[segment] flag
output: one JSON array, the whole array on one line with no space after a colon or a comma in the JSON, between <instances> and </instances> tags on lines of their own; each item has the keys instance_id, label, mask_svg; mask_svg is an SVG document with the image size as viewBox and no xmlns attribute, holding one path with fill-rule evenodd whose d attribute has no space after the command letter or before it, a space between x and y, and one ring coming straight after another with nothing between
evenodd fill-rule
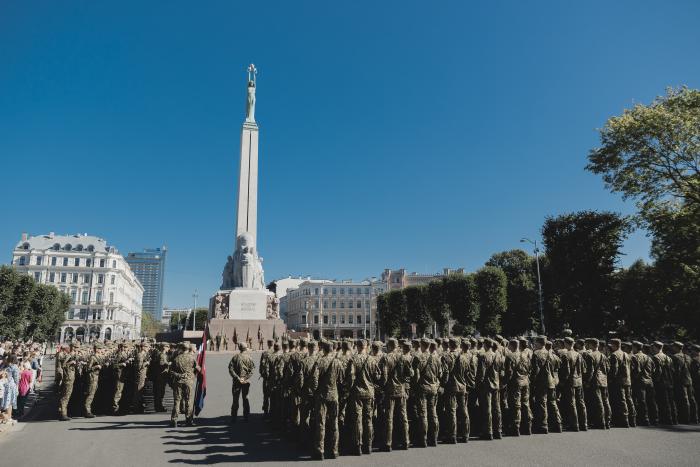
<instances>
[{"instance_id":1,"label":"flag","mask_svg":"<svg viewBox=\"0 0 700 467\"><path fill-rule=\"evenodd\" d=\"M208 330L208 326L205 326L202 339L202 343L199 350L197 358L197 363L201 370L197 376L197 380L195 392L195 401L194 412L198 416L204 407L204 400L206 396L206 368L205 364L206 354L206 347Z\"/></svg>"},{"instance_id":2,"label":"flag","mask_svg":"<svg viewBox=\"0 0 700 467\"><path fill-rule=\"evenodd\" d=\"M236 345L238 344L237 339L237 333L236 328L234 328L234 332L232 340L235 346Z\"/></svg>"},{"instance_id":3,"label":"flag","mask_svg":"<svg viewBox=\"0 0 700 467\"><path fill-rule=\"evenodd\" d=\"M277 341L276 329L276 325L273 324L273 330L272 337L273 341Z\"/></svg>"},{"instance_id":4,"label":"flag","mask_svg":"<svg viewBox=\"0 0 700 467\"><path fill-rule=\"evenodd\" d=\"M247 331L246 338L246 343L247 345L250 341L249 330L249 326Z\"/></svg>"}]
</instances>

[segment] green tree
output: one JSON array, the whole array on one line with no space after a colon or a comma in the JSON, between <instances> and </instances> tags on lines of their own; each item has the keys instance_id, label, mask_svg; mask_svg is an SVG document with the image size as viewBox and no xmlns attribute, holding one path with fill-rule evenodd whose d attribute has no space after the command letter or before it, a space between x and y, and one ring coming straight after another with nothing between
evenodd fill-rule
<instances>
[{"instance_id":1,"label":"green tree","mask_svg":"<svg viewBox=\"0 0 700 467\"><path fill-rule=\"evenodd\" d=\"M169 326L171 331L182 329L186 326L187 315L182 313L181 314L175 313L171 315L170 320Z\"/></svg>"},{"instance_id":2,"label":"green tree","mask_svg":"<svg viewBox=\"0 0 700 467\"><path fill-rule=\"evenodd\" d=\"M486 266L475 272L475 280L479 301L479 313L478 328L482 334L489 335L494 335L501 332L501 318L507 307L507 279L505 273L499 268L490 266Z\"/></svg>"},{"instance_id":3,"label":"green tree","mask_svg":"<svg viewBox=\"0 0 700 467\"><path fill-rule=\"evenodd\" d=\"M44 284L36 284L27 316L27 326L24 337L40 341L53 340L58 333L61 325L64 321L70 306L71 300L69 296L52 286Z\"/></svg>"},{"instance_id":4,"label":"green tree","mask_svg":"<svg viewBox=\"0 0 700 467\"><path fill-rule=\"evenodd\" d=\"M204 330L207 321L208 313L208 308L199 307L194 310L194 312L189 314L187 321L186 330L192 330L193 325L192 320L195 319L194 325L196 330Z\"/></svg>"},{"instance_id":5,"label":"green tree","mask_svg":"<svg viewBox=\"0 0 700 467\"><path fill-rule=\"evenodd\" d=\"M393 312L392 308L389 306L388 299L391 292L377 295L377 313L379 317L379 324L381 332L387 337L397 336L399 334L401 327L401 320L400 316L396 316Z\"/></svg>"},{"instance_id":6,"label":"green tree","mask_svg":"<svg viewBox=\"0 0 700 467\"><path fill-rule=\"evenodd\" d=\"M408 323L416 323L416 335L422 335L429 331L432 324L432 319L426 304L427 286L409 286L402 290L405 299Z\"/></svg>"},{"instance_id":7,"label":"green tree","mask_svg":"<svg viewBox=\"0 0 700 467\"><path fill-rule=\"evenodd\" d=\"M600 131L601 146L592 150L589 155L589 163L586 168L591 172L602 175L607 186L613 191L622 193L624 198L636 198L643 219L651 209L675 200L681 200L683 204L690 206L700 206L700 91L684 87L679 89L669 88L665 96L658 97L649 105L640 104L624 111L622 115L611 117Z\"/></svg>"},{"instance_id":8,"label":"green tree","mask_svg":"<svg viewBox=\"0 0 700 467\"><path fill-rule=\"evenodd\" d=\"M406 298L404 295L402 290L393 290L387 293L387 304L389 312L389 316L391 316L395 325L398 325L399 333L406 333L408 325L408 318Z\"/></svg>"},{"instance_id":9,"label":"green tree","mask_svg":"<svg viewBox=\"0 0 700 467\"><path fill-rule=\"evenodd\" d=\"M451 317L461 325L462 333L466 332L470 333L474 332L479 316L479 299L476 284L473 275L468 275L455 273L449 275L442 280L442 286L444 290L444 299L450 311Z\"/></svg>"},{"instance_id":10,"label":"green tree","mask_svg":"<svg viewBox=\"0 0 700 467\"><path fill-rule=\"evenodd\" d=\"M497 267L503 270L507 279L507 308L502 317L502 327L504 335L513 336L538 328L539 320L536 267L534 258L524 251L518 249L493 254L485 264L487 266Z\"/></svg>"},{"instance_id":11,"label":"green tree","mask_svg":"<svg viewBox=\"0 0 700 467\"><path fill-rule=\"evenodd\" d=\"M659 276L653 266L645 264L643 260L638 260L628 268L620 271L617 275L619 294L619 310L616 319L625 321L625 327L634 337L658 337L670 324L669 318L673 319L671 315L664 313L662 297L659 293L660 288L658 282Z\"/></svg>"},{"instance_id":12,"label":"green tree","mask_svg":"<svg viewBox=\"0 0 700 467\"><path fill-rule=\"evenodd\" d=\"M161 332L163 326L162 326L160 322L156 320L152 313L145 311L142 313L141 330L141 335L144 337L155 338L157 333ZM198 328L199 328L198 323L196 323Z\"/></svg>"},{"instance_id":13,"label":"green tree","mask_svg":"<svg viewBox=\"0 0 700 467\"><path fill-rule=\"evenodd\" d=\"M427 285L427 292L426 296L427 300L427 307L440 335L447 335L450 316L450 309L446 301L445 286L444 280L432 280Z\"/></svg>"},{"instance_id":14,"label":"green tree","mask_svg":"<svg viewBox=\"0 0 700 467\"><path fill-rule=\"evenodd\" d=\"M7 266L0 266L0 337L5 337L14 339L23 337L27 321L30 306L36 290L36 286L33 278L26 274L20 274L11 267Z\"/></svg>"},{"instance_id":15,"label":"green tree","mask_svg":"<svg viewBox=\"0 0 700 467\"><path fill-rule=\"evenodd\" d=\"M629 220L616 213L605 212L583 211L547 218L542 229L542 235L546 251L546 280L544 290L548 298L547 329L554 333L562 330L565 325L569 325L575 332L585 335L598 335L609 326L614 326L616 319L614 312L617 300L614 274L621 247L631 228Z\"/></svg>"}]
</instances>

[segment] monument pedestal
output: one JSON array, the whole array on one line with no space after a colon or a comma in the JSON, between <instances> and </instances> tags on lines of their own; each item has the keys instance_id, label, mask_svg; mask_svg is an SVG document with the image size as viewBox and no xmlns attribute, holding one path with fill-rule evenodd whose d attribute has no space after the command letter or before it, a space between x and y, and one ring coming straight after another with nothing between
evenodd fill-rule
<instances>
[{"instance_id":1,"label":"monument pedestal","mask_svg":"<svg viewBox=\"0 0 700 467\"><path fill-rule=\"evenodd\" d=\"M280 319L264 319L260 320L240 319L228 319L214 318L209 321L209 335L214 342L219 334L228 341L228 351L235 350L233 340L235 335L238 343L245 342L248 335L253 340L252 349L257 351L259 347L258 338L258 329L260 329L264 343L264 349L268 348L265 343L268 339L280 339L286 331L286 324Z\"/></svg>"},{"instance_id":2,"label":"monument pedestal","mask_svg":"<svg viewBox=\"0 0 700 467\"><path fill-rule=\"evenodd\" d=\"M267 319L268 296L275 295L271 292L266 290L244 289L233 289L229 295L229 319L240 320L263 320Z\"/></svg>"}]
</instances>

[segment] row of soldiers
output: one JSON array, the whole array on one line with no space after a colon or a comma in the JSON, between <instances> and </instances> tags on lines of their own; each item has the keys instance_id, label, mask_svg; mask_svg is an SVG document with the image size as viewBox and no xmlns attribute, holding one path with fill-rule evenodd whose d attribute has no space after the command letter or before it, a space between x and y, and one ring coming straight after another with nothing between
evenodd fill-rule
<instances>
[{"instance_id":1,"label":"row of soldiers","mask_svg":"<svg viewBox=\"0 0 700 467\"><path fill-rule=\"evenodd\" d=\"M59 420L64 421L70 420L69 415L95 418L95 413L102 414L121 415L127 413L143 413L145 408L144 394L147 380L151 381L155 411L166 412L163 402L167 385L171 385L174 400L171 418L173 425L177 425L178 414L183 411L187 424L193 424L194 386L197 371L196 348L193 344L183 342L172 348L169 343L125 342L103 344L98 342L83 346L78 341L59 347L55 361L56 388L59 394Z\"/></svg>"},{"instance_id":2,"label":"row of soldiers","mask_svg":"<svg viewBox=\"0 0 700 467\"><path fill-rule=\"evenodd\" d=\"M466 338L397 340L388 338L385 346L382 342L321 340L320 345L312 340L269 341L259 363L263 386L263 412L277 428L286 430L301 443L311 439L312 456L317 459L334 458L341 452L353 455L370 454L373 447L385 450L435 446L439 440L445 443L468 442L472 434L488 440L501 439L503 435L519 436L541 433L662 424L697 423L696 391L700 391L700 347L660 343L622 342L617 338L605 343L594 338L575 340L570 337L550 341L544 336L506 340L499 336L495 338ZM243 344L228 366L233 382L232 423L237 419L239 397L243 396L244 418L248 417L247 387L255 365Z\"/></svg>"}]
</instances>

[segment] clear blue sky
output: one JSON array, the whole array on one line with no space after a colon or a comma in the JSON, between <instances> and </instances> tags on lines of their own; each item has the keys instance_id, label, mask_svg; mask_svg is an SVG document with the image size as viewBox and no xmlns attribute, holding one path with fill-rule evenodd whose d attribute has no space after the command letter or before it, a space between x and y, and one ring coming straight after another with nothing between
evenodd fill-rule
<instances>
[{"instance_id":1,"label":"clear blue sky","mask_svg":"<svg viewBox=\"0 0 700 467\"><path fill-rule=\"evenodd\" d=\"M226 255L232 250L239 138L245 103L245 67L252 61L259 67L256 115L260 125L259 245L268 280L291 274L360 279L379 274L386 267L432 272L446 266L476 269L494 252L519 247L520 236L537 236L545 216L581 209L604 209L633 213L633 205L606 191L600 179L584 171L588 150L597 144L596 128L634 102L648 102L668 86L700 87L700 3L693 1L414 2L405 1L337 2L129 1L111 2L1 1L0 10L0 261L6 263L23 230L33 234L86 232L104 237L123 253L167 244L166 305L189 305L195 287L203 300L218 287ZM623 265L648 256L649 241L639 232L626 243Z\"/></svg>"}]
</instances>

